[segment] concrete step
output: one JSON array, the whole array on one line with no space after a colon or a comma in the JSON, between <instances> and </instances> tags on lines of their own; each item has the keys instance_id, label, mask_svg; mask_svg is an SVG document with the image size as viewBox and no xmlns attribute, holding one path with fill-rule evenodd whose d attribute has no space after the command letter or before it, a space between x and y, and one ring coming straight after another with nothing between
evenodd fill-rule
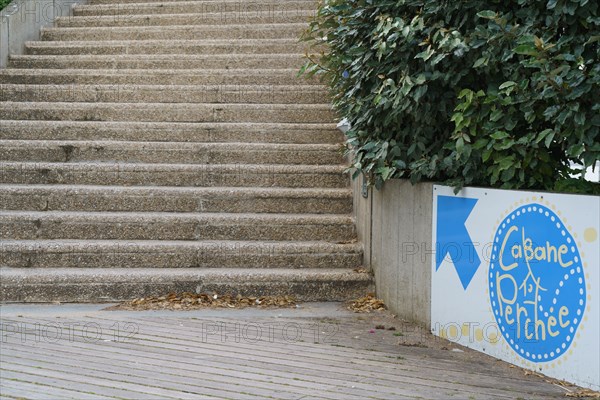
<instances>
[{"instance_id":1,"label":"concrete step","mask_svg":"<svg viewBox=\"0 0 600 400\"><path fill-rule=\"evenodd\" d=\"M159 212L179 212L266 213L275 213L350 214L352 210L352 199L350 189L326 189L242 188L233 188L144 187L61 185L10 185L0 184L0 210L64 211Z\"/></svg>"},{"instance_id":2,"label":"concrete step","mask_svg":"<svg viewBox=\"0 0 600 400\"><path fill-rule=\"evenodd\" d=\"M3 211L0 215L0 238L23 240L50 239L119 240L217 240L326 241L337 243L352 241L356 236L353 220L350 216L322 214L289 214L185 213L111 212Z\"/></svg>"},{"instance_id":3,"label":"concrete step","mask_svg":"<svg viewBox=\"0 0 600 400\"><path fill-rule=\"evenodd\" d=\"M371 275L364 273L357 273L350 269L214 269L199 268L179 269L139 269L117 268L106 269L88 268L79 269L19 268L0 268L0 301L9 302L89 302L118 301L141 297L160 296L170 292L220 293L239 294L246 296L273 295L293 295L299 301L343 301L362 296L373 289Z\"/></svg>"},{"instance_id":4,"label":"concrete step","mask_svg":"<svg viewBox=\"0 0 600 400\"><path fill-rule=\"evenodd\" d=\"M355 268L361 265L361 245L357 243L343 244L315 242L215 241L126 241L108 240L104 241L76 240L5 240L0 245L1 265L5 267L24 268L157 268L259 268L267 269L276 268L304 269L309 268Z\"/></svg>"},{"instance_id":5,"label":"concrete step","mask_svg":"<svg viewBox=\"0 0 600 400\"><path fill-rule=\"evenodd\" d=\"M268 70L273 69L293 69L297 71L306 61L301 54L270 54L266 56L262 54L171 54L163 55L159 54L149 55L140 54L134 55L11 55L9 63L9 68L41 68L49 70L54 69L67 69L76 70L80 69L117 70L151 69L162 70L197 70L254 69Z\"/></svg>"},{"instance_id":6,"label":"concrete step","mask_svg":"<svg viewBox=\"0 0 600 400\"><path fill-rule=\"evenodd\" d=\"M229 104L241 103L254 104L325 104L328 100L328 94L324 87L313 85L169 85L107 85L85 84L40 85L32 84L0 84L0 101L27 102L87 102L98 103L102 102L121 103L206 103Z\"/></svg>"},{"instance_id":7,"label":"concrete step","mask_svg":"<svg viewBox=\"0 0 600 400\"><path fill-rule=\"evenodd\" d=\"M279 13L288 11L309 10L317 10L317 3L312 0L288 0L284 1L272 0L256 0L252 1L226 0L217 1L209 0L204 1L176 1L122 4L121 3L90 5L78 5L73 8L73 16L119 16L138 15L161 14L187 14L210 13L226 13L235 12L241 14L249 14L263 11L275 13Z\"/></svg>"},{"instance_id":8,"label":"concrete step","mask_svg":"<svg viewBox=\"0 0 600 400\"><path fill-rule=\"evenodd\" d=\"M165 163L188 164L294 164L313 165L342 164L344 160L339 145L319 144L222 143L125 142L121 141L79 141L8 140L0 142L0 161L63 162L78 162L82 161L109 162Z\"/></svg>"},{"instance_id":9,"label":"concrete step","mask_svg":"<svg viewBox=\"0 0 600 400\"><path fill-rule=\"evenodd\" d=\"M25 47L26 54L35 55L123 55L146 54L207 55L219 54L224 55L249 54L293 54L304 53L309 50L307 44L301 43L296 39L239 39L234 41L230 40L176 40L126 41L48 41L26 42Z\"/></svg>"},{"instance_id":10,"label":"concrete step","mask_svg":"<svg viewBox=\"0 0 600 400\"><path fill-rule=\"evenodd\" d=\"M55 21L56 27L85 27L89 28L96 27L141 26L208 25L253 24L296 23L307 23L316 12L316 8L311 10L274 10L246 12L219 12L175 14L123 15L118 15L83 17L70 16L58 17Z\"/></svg>"},{"instance_id":11,"label":"concrete step","mask_svg":"<svg viewBox=\"0 0 600 400\"><path fill-rule=\"evenodd\" d=\"M308 23L279 23L277 24L257 24L245 25L241 24L196 26L122 27L96 27L92 29L88 27L76 28L46 28L42 30L41 38L45 41L85 41L138 40L194 40L217 39L274 39L287 38L297 40L308 27Z\"/></svg>"},{"instance_id":12,"label":"concrete step","mask_svg":"<svg viewBox=\"0 0 600 400\"><path fill-rule=\"evenodd\" d=\"M177 104L157 103L90 103L0 102L0 115L9 120L54 120L87 121L134 121L157 122L195 122L199 123L214 122L283 123L331 123L335 121L335 117L330 105L326 104L197 104L181 103Z\"/></svg>"},{"instance_id":13,"label":"concrete step","mask_svg":"<svg viewBox=\"0 0 600 400\"><path fill-rule=\"evenodd\" d=\"M122 5L133 3L167 3L171 2L192 1L210 1L208 0L89 0L84 4L91 5L113 5L117 4ZM256 0L243 0L249 3L256 2ZM285 1L290 1L288 0L282 0Z\"/></svg>"},{"instance_id":14,"label":"concrete step","mask_svg":"<svg viewBox=\"0 0 600 400\"><path fill-rule=\"evenodd\" d=\"M138 69L122 70L111 69L105 70L75 69L2 69L0 73L0 84L57 85L113 85L112 92L116 92L120 89L120 85L175 85L179 86L200 85L220 85L224 86L249 85L288 85L301 86L297 90L302 90L306 86L311 85L323 88L317 79L297 78L298 70L294 69L271 69L267 70L259 69L209 70L159 70L155 69L145 70ZM175 87L170 90L178 90L180 87Z\"/></svg>"},{"instance_id":15,"label":"concrete step","mask_svg":"<svg viewBox=\"0 0 600 400\"><path fill-rule=\"evenodd\" d=\"M314 165L251 165L231 164L227 165L161 164L122 163L108 162L51 163L39 162L0 162L0 182L10 184L61 184L94 185L156 186L231 187L279 187L302 188L345 188L349 186L349 178L343 165L318 166Z\"/></svg>"},{"instance_id":16,"label":"concrete step","mask_svg":"<svg viewBox=\"0 0 600 400\"><path fill-rule=\"evenodd\" d=\"M0 140L65 140L136 141L171 142L227 143L232 142L261 143L330 144L338 144L342 142L343 137L333 124L288 124L266 123L176 123L154 122L114 122L92 121L53 121L3 120L0 124Z\"/></svg>"}]
</instances>

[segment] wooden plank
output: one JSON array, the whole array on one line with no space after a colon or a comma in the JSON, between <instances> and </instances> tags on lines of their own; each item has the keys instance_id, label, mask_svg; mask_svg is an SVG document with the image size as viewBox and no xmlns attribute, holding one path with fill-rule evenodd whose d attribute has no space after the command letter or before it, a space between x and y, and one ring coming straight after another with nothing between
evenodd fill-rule
<instances>
[{"instance_id":1,"label":"wooden plank","mask_svg":"<svg viewBox=\"0 0 600 400\"><path fill-rule=\"evenodd\" d=\"M53 373L62 375L43 376L42 379L54 379L63 385L75 376L77 383L90 377L101 380L92 382L97 385L115 382L115 375L119 377L115 388L137 394L157 388L167 397L182 393L193 394L208 385L216 397L239 395L251 398L261 397L296 398L302 397L335 399L419 397L426 398L452 397L499 398L556 398L564 396L560 389L539 379L522 377L517 370L508 368L506 364L467 350L464 354L435 349L425 349L400 346L393 340L387 342L380 331L377 339L366 332L373 322L358 321L354 318L329 319L339 330L337 345L328 345L311 341L286 341L280 328L288 324L296 324L304 329L318 320L303 318L236 318L194 319L182 317L183 313L174 313L173 317L139 317L134 313L95 312L82 318L27 318L28 323L50 324L97 323L105 330L116 323L132 322L141 328L135 336L136 342L116 342L106 336L92 343L82 342L81 327L75 329L75 341L61 341L57 343L35 342L31 336L22 343L19 337L9 337L3 348L2 361L16 368L33 368L22 371L34 376L55 366ZM233 328L238 324L273 324L275 336L271 340L236 342L232 332L225 342L219 336L203 340L208 324L218 320ZM394 359L399 354L403 360Z\"/></svg>"},{"instance_id":2,"label":"wooden plank","mask_svg":"<svg viewBox=\"0 0 600 400\"><path fill-rule=\"evenodd\" d=\"M160 371L141 371L136 368L121 367L117 365L103 364L97 361L89 362L81 361L77 367L72 367L72 359L66 359L58 356L48 357L39 356L30 354L27 358L22 354L8 354L0 356L3 360L8 359L19 365L46 368L50 368L55 371L111 379L116 375L123 381L130 383L146 384L155 387L192 394L191 398L195 398L195 395L221 395L234 396L239 393L248 392L255 396L270 397L272 393L277 392L277 397L283 399L293 399L303 396L312 396L319 395L324 398L335 398L331 396L327 396L327 392L320 393L317 391L305 390L301 387L294 391L286 386L271 385L266 388L254 385L252 380L241 376L234 370L230 370L229 376L219 382L212 381L214 386L210 387L211 372L207 371L182 379L179 369L173 370L174 374L166 373L169 369L164 366Z\"/></svg>"}]
</instances>

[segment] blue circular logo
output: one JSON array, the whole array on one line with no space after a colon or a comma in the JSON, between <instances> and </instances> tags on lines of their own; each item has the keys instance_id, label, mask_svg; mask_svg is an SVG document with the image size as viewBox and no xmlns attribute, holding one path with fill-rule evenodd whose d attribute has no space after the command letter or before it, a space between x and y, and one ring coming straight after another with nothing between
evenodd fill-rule
<instances>
[{"instance_id":1,"label":"blue circular logo","mask_svg":"<svg viewBox=\"0 0 600 400\"><path fill-rule=\"evenodd\" d=\"M519 207L502 220L495 234L488 276L489 291L492 310L502 335L514 351L520 356L532 362L544 362L553 360L565 354L573 341L584 314L586 305L586 294L585 279L582 262L575 240L557 215L551 209L539 204L528 204Z\"/></svg>"}]
</instances>

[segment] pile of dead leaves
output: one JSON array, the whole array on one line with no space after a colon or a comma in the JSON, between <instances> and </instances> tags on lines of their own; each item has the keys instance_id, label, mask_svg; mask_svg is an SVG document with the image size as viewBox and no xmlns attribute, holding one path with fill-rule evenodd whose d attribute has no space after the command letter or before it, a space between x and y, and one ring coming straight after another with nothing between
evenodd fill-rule
<instances>
[{"instance_id":1,"label":"pile of dead leaves","mask_svg":"<svg viewBox=\"0 0 600 400\"><path fill-rule=\"evenodd\" d=\"M578 388L573 384L566 381L548 377L534 371L523 370L525 376L532 375L543 379L548 383L552 384L559 387L565 391L565 396L568 397L575 398L596 399L600 399L600 392L589 389L582 388ZM512 365L511 368L515 368Z\"/></svg>"},{"instance_id":2,"label":"pile of dead leaves","mask_svg":"<svg viewBox=\"0 0 600 400\"><path fill-rule=\"evenodd\" d=\"M597 399L599 399L600 397L600 392L595 391L587 389L580 389L582 390L570 391L565 394L566 397L578 398Z\"/></svg>"},{"instance_id":3,"label":"pile of dead leaves","mask_svg":"<svg viewBox=\"0 0 600 400\"><path fill-rule=\"evenodd\" d=\"M358 313L361 312L368 312L385 310L385 306L384 302L380 299L376 298L374 294L370 293L365 296L348 303L348 309Z\"/></svg>"},{"instance_id":4,"label":"pile of dead leaves","mask_svg":"<svg viewBox=\"0 0 600 400\"><path fill-rule=\"evenodd\" d=\"M287 296L271 296L249 297L228 295L208 294L196 294L187 292L182 294L172 293L165 296L138 298L107 308L107 310L192 310L206 308L244 308L248 307L271 308L285 308L296 307L296 301L293 297Z\"/></svg>"}]
</instances>

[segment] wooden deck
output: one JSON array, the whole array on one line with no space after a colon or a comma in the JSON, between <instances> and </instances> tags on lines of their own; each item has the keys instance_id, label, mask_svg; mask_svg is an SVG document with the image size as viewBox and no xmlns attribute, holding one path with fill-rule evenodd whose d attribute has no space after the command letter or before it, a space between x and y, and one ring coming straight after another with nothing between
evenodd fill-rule
<instances>
[{"instance_id":1,"label":"wooden deck","mask_svg":"<svg viewBox=\"0 0 600 400\"><path fill-rule=\"evenodd\" d=\"M104 306L84 305L25 306L7 305L0 307L2 324L0 382L0 399L210 399L214 398L237 399L399 399L410 398L505 399L564 398L565 391L553 383L486 356L433 337L426 332L383 313L355 314L344 310L337 304L308 304L297 310L208 310L184 312L163 311L145 312L101 311Z\"/></svg>"}]
</instances>

